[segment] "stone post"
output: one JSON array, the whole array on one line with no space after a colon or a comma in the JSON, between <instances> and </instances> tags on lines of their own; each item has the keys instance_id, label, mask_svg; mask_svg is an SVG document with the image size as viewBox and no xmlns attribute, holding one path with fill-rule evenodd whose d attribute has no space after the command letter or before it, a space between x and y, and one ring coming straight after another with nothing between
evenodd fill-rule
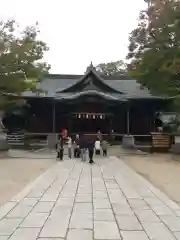
<instances>
[{"instance_id":1,"label":"stone post","mask_svg":"<svg viewBox=\"0 0 180 240\"><path fill-rule=\"evenodd\" d=\"M135 141L133 136L131 135L124 135L122 141L122 147L127 149L131 149L135 147Z\"/></svg>"},{"instance_id":2,"label":"stone post","mask_svg":"<svg viewBox=\"0 0 180 240\"><path fill-rule=\"evenodd\" d=\"M50 149L54 149L58 138L58 134L54 133L53 134L49 134L47 137L47 147Z\"/></svg>"}]
</instances>

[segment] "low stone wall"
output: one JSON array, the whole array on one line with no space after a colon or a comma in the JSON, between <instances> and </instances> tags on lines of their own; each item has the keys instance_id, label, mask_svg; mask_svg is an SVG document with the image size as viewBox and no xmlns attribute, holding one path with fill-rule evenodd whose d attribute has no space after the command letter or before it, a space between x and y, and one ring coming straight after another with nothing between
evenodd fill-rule
<instances>
[{"instance_id":1,"label":"low stone wall","mask_svg":"<svg viewBox=\"0 0 180 240\"><path fill-rule=\"evenodd\" d=\"M122 147L127 149L131 149L135 147L135 141L133 136L131 135L124 135L123 139L122 140Z\"/></svg>"}]
</instances>

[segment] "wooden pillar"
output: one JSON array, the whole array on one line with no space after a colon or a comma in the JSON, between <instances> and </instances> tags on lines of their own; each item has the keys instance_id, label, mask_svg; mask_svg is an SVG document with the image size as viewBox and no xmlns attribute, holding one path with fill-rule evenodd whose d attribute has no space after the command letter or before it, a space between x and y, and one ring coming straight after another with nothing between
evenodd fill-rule
<instances>
[{"instance_id":1,"label":"wooden pillar","mask_svg":"<svg viewBox=\"0 0 180 240\"><path fill-rule=\"evenodd\" d=\"M53 100L53 133L56 133L56 102L57 101Z\"/></svg>"},{"instance_id":2,"label":"wooden pillar","mask_svg":"<svg viewBox=\"0 0 180 240\"><path fill-rule=\"evenodd\" d=\"M113 125L113 121L112 116L109 116L110 120L109 118L109 131L110 135L111 133L113 129L112 130Z\"/></svg>"},{"instance_id":3,"label":"wooden pillar","mask_svg":"<svg viewBox=\"0 0 180 240\"><path fill-rule=\"evenodd\" d=\"M126 112L126 134L129 135L130 133L130 105L128 102Z\"/></svg>"},{"instance_id":4,"label":"wooden pillar","mask_svg":"<svg viewBox=\"0 0 180 240\"><path fill-rule=\"evenodd\" d=\"M126 114L126 135L123 136L122 143L123 148L129 149L133 149L135 145L135 141L134 138L131 134L130 129L130 110L131 110L129 102L127 103Z\"/></svg>"}]
</instances>

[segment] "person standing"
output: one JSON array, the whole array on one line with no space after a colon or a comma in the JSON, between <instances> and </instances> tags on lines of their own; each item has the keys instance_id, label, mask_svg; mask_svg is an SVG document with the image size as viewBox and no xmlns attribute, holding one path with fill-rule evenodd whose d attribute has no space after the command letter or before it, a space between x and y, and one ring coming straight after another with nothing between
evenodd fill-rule
<instances>
[{"instance_id":1,"label":"person standing","mask_svg":"<svg viewBox=\"0 0 180 240\"><path fill-rule=\"evenodd\" d=\"M104 140L103 140L101 145L103 153L103 156L106 157L107 156L107 152L108 142Z\"/></svg>"},{"instance_id":2,"label":"person standing","mask_svg":"<svg viewBox=\"0 0 180 240\"><path fill-rule=\"evenodd\" d=\"M81 154L81 158L83 162L86 161L86 151L87 145L86 147L87 143L86 145L86 140L84 135L83 134L80 138L79 142L79 146Z\"/></svg>"},{"instance_id":3,"label":"person standing","mask_svg":"<svg viewBox=\"0 0 180 240\"><path fill-rule=\"evenodd\" d=\"M68 144L68 156L70 160L72 157L72 138L70 137L68 137L67 146Z\"/></svg>"},{"instance_id":4,"label":"person standing","mask_svg":"<svg viewBox=\"0 0 180 240\"><path fill-rule=\"evenodd\" d=\"M57 156L57 160L63 161L61 160L63 160L64 150L64 141L62 136L57 137L59 138L57 144L56 143Z\"/></svg>"},{"instance_id":5,"label":"person standing","mask_svg":"<svg viewBox=\"0 0 180 240\"><path fill-rule=\"evenodd\" d=\"M74 156L75 158L79 158L80 156L79 142L80 141L79 136L77 133L76 138L74 142Z\"/></svg>"},{"instance_id":6,"label":"person standing","mask_svg":"<svg viewBox=\"0 0 180 240\"><path fill-rule=\"evenodd\" d=\"M163 120L162 122L160 113L156 113L155 120L154 119L154 124L155 132L163 132Z\"/></svg>"},{"instance_id":7,"label":"person standing","mask_svg":"<svg viewBox=\"0 0 180 240\"><path fill-rule=\"evenodd\" d=\"M66 138L68 133L67 134L67 129L63 128L61 131L61 135L65 138Z\"/></svg>"},{"instance_id":8,"label":"person standing","mask_svg":"<svg viewBox=\"0 0 180 240\"><path fill-rule=\"evenodd\" d=\"M114 133L114 131L115 130L111 129L110 134L110 145L112 146L114 142L115 138Z\"/></svg>"},{"instance_id":9,"label":"person standing","mask_svg":"<svg viewBox=\"0 0 180 240\"><path fill-rule=\"evenodd\" d=\"M101 143L99 139L98 138L95 142L95 151L96 155L100 155Z\"/></svg>"},{"instance_id":10,"label":"person standing","mask_svg":"<svg viewBox=\"0 0 180 240\"><path fill-rule=\"evenodd\" d=\"M100 130L98 130L97 135L97 139L100 141L102 141L102 134Z\"/></svg>"},{"instance_id":11,"label":"person standing","mask_svg":"<svg viewBox=\"0 0 180 240\"><path fill-rule=\"evenodd\" d=\"M94 151L94 140L92 139L90 139L87 144L88 151L89 155L89 162L90 164L94 163L93 159Z\"/></svg>"}]
</instances>

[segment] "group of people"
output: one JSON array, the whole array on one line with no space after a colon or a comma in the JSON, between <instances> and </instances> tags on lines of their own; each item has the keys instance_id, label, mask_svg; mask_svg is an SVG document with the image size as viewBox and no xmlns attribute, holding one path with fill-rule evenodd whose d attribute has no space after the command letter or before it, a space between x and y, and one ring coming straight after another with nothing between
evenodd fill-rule
<instances>
[{"instance_id":1,"label":"group of people","mask_svg":"<svg viewBox=\"0 0 180 240\"><path fill-rule=\"evenodd\" d=\"M94 151L96 155L100 155L101 153L101 148L102 150L103 156L107 156L107 149L108 145L107 141L100 139L98 136L96 140L95 140L85 137L87 136L81 135L82 136L76 135L74 142L70 136L69 136L65 138L64 137L60 135L58 141L56 145L57 153L57 159L59 160L63 160L64 150L64 146L67 142L68 156L71 160L72 156L72 152L74 149L74 157L76 158L80 158L81 156L82 161L86 161L86 155L88 151L89 161L89 163L93 163L94 162L93 159L94 153Z\"/></svg>"}]
</instances>

